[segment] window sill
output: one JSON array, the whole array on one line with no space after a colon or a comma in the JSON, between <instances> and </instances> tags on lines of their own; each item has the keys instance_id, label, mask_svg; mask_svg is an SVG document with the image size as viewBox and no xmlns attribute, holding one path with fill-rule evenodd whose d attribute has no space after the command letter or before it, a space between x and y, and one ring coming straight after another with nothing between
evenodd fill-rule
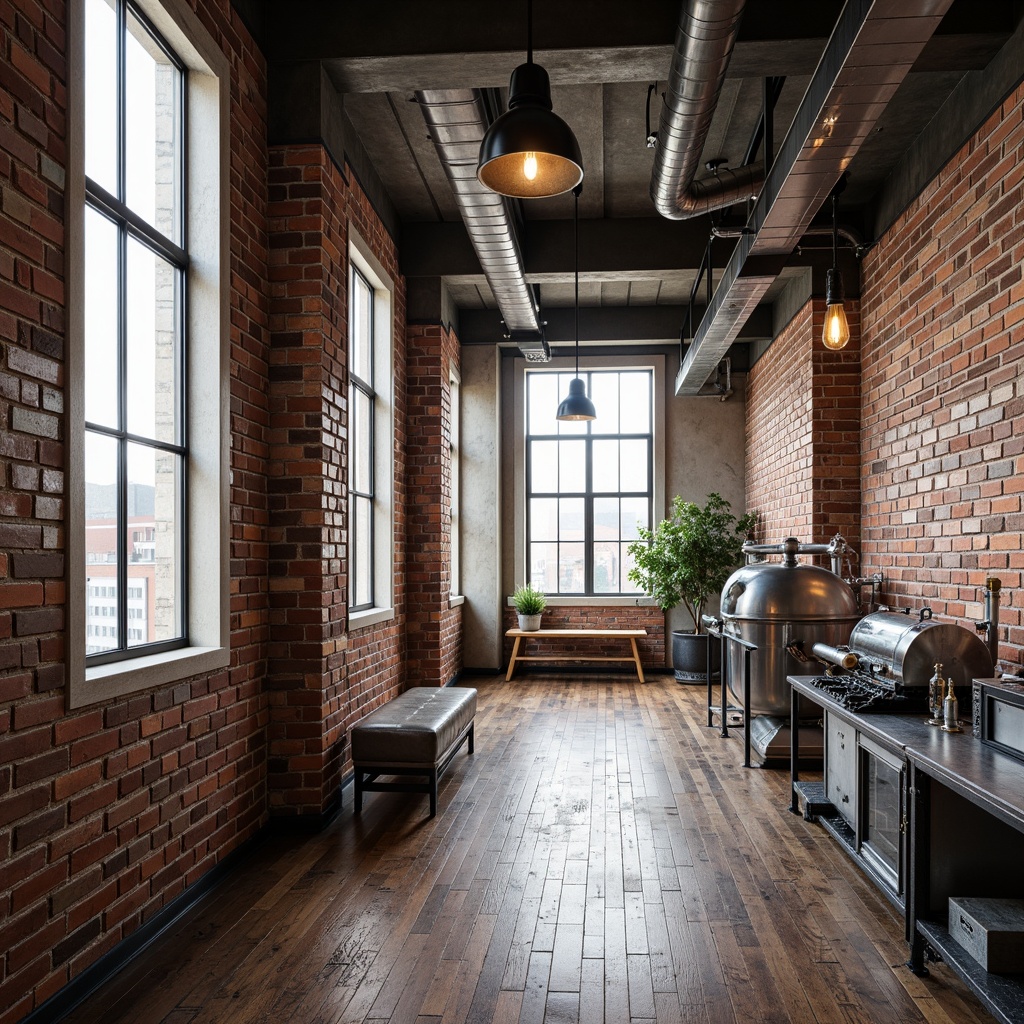
<instances>
[{"instance_id":1,"label":"window sill","mask_svg":"<svg viewBox=\"0 0 1024 1024\"><path fill-rule=\"evenodd\" d=\"M452 594L449 599L449 608L459 607L465 603L465 597L462 595L456 595Z\"/></svg>"},{"instance_id":2,"label":"window sill","mask_svg":"<svg viewBox=\"0 0 1024 1024\"><path fill-rule=\"evenodd\" d=\"M583 606L596 607L657 607L656 602L652 598L641 595L637 596L589 596L585 595L567 596L549 596L545 599L547 607ZM514 607L511 597L506 599L508 607Z\"/></svg>"},{"instance_id":3,"label":"window sill","mask_svg":"<svg viewBox=\"0 0 1024 1024\"><path fill-rule=\"evenodd\" d=\"M350 612L348 618L348 627L350 631L360 629L393 620L395 616L394 608L372 608L364 611Z\"/></svg>"},{"instance_id":4,"label":"window sill","mask_svg":"<svg viewBox=\"0 0 1024 1024\"><path fill-rule=\"evenodd\" d=\"M176 682L195 675L211 672L228 667L231 653L227 647L189 647L172 651L86 668L84 681L69 686L69 708L78 708Z\"/></svg>"}]
</instances>

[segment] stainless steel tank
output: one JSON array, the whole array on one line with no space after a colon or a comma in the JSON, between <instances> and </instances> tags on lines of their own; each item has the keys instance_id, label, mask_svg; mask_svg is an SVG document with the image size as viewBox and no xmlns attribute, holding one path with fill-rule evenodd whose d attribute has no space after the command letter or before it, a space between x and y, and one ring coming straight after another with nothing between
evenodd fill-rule
<instances>
[{"instance_id":1,"label":"stainless steel tank","mask_svg":"<svg viewBox=\"0 0 1024 1024\"><path fill-rule=\"evenodd\" d=\"M992 657L986 644L975 632L954 623L937 621L931 618L929 608L917 615L894 612L878 612L867 615L854 627L849 639L849 648L859 656L861 671L889 680L897 687L925 687L933 674L935 663L942 663L944 678L952 678L955 687L969 690L974 678L984 678L993 675Z\"/></svg>"},{"instance_id":2,"label":"stainless steel tank","mask_svg":"<svg viewBox=\"0 0 1024 1024\"><path fill-rule=\"evenodd\" d=\"M722 631L757 645L751 656L751 709L754 714L782 716L790 714L790 690L787 675L808 675L808 665L789 654L787 645L800 640L809 657L813 643L846 644L852 627L861 617L856 597L850 585L832 571L810 564L801 564L795 556L801 549L799 542L791 538L778 548L785 556L782 563L755 562L738 569L726 580L721 597ZM742 705L744 653L740 645L726 642L726 669L729 688L736 702Z\"/></svg>"}]
</instances>

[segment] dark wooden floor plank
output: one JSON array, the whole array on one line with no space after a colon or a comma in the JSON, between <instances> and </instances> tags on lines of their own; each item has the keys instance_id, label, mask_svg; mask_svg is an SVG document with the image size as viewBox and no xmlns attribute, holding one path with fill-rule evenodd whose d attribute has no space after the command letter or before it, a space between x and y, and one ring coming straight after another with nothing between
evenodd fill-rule
<instances>
[{"instance_id":1,"label":"dark wooden floor plank","mask_svg":"<svg viewBox=\"0 0 1024 1024\"><path fill-rule=\"evenodd\" d=\"M372 794L358 817L348 805L322 835L269 838L222 884L107 986L68 1015L69 1024L544 1024L987 1024L987 1015L942 964L925 980L906 971L902 918L821 829L788 812L788 773L742 769L739 734L725 740L704 726L703 690L654 675L645 686L623 675L528 675L507 684L499 677L478 680L477 751L457 756L441 783L437 817L426 818L421 794Z\"/></svg>"}]
</instances>

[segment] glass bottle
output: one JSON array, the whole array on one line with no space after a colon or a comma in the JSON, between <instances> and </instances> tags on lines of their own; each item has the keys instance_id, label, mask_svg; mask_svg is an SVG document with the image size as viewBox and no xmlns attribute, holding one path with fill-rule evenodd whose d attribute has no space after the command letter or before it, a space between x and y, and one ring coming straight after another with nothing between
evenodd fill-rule
<instances>
[{"instance_id":1,"label":"glass bottle","mask_svg":"<svg viewBox=\"0 0 1024 1024\"><path fill-rule=\"evenodd\" d=\"M944 723L943 707L945 688L945 682L942 676L942 663L935 663L935 673L929 682L928 693L928 700L930 717L926 720L929 725L940 726Z\"/></svg>"},{"instance_id":2,"label":"glass bottle","mask_svg":"<svg viewBox=\"0 0 1024 1024\"><path fill-rule=\"evenodd\" d=\"M948 732L962 732L958 720L958 702L954 690L953 681L951 677L947 682L948 689L945 697L943 701L943 720L942 730Z\"/></svg>"}]
</instances>

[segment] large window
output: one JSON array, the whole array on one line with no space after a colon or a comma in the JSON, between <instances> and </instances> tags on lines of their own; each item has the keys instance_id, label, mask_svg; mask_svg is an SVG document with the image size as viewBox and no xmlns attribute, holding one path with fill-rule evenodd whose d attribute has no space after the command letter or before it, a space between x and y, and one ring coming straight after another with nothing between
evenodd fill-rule
<instances>
[{"instance_id":1,"label":"large window","mask_svg":"<svg viewBox=\"0 0 1024 1024\"><path fill-rule=\"evenodd\" d=\"M85 0L85 297L84 320L85 498L87 612L86 655L97 663L184 644L187 626L185 574L186 515L185 494L188 483L187 412L184 390L186 347L184 311L188 260L184 243L184 68L167 44L134 7L119 0Z\"/></svg>"},{"instance_id":2,"label":"large window","mask_svg":"<svg viewBox=\"0 0 1024 1024\"><path fill-rule=\"evenodd\" d=\"M69 705L76 707L225 667L230 659L228 528L229 290L228 61L186 0L86 0L69 5L68 256L69 533L68 537Z\"/></svg>"},{"instance_id":3,"label":"large window","mask_svg":"<svg viewBox=\"0 0 1024 1024\"><path fill-rule=\"evenodd\" d=\"M364 275L353 264L350 269L349 316L349 535L349 569L350 607L354 612L374 607L374 538L375 468L374 463L376 394L374 388L374 315L373 288Z\"/></svg>"},{"instance_id":4,"label":"large window","mask_svg":"<svg viewBox=\"0 0 1024 1024\"><path fill-rule=\"evenodd\" d=\"M449 374L450 400L450 594L453 596L461 594L461 381L454 368Z\"/></svg>"},{"instance_id":5,"label":"large window","mask_svg":"<svg viewBox=\"0 0 1024 1024\"><path fill-rule=\"evenodd\" d=\"M651 521L654 470L653 403L653 370L598 370L582 374L599 416L592 422L560 422L554 418L561 397L567 392L572 373L526 370L526 408L525 470L526 476L526 570L529 580L550 595L615 595L640 593L627 576L631 565L626 548Z\"/></svg>"},{"instance_id":6,"label":"large window","mask_svg":"<svg viewBox=\"0 0 1024 1024\"><path fill-rule=\"evenodd\" d=\"M393 334L393 283L367 244L349 227L349 285L348 496L348 620L350 629L368 626L393 618L394 511L393 504L394 463Z\"/></svg>"}]
</instances>

